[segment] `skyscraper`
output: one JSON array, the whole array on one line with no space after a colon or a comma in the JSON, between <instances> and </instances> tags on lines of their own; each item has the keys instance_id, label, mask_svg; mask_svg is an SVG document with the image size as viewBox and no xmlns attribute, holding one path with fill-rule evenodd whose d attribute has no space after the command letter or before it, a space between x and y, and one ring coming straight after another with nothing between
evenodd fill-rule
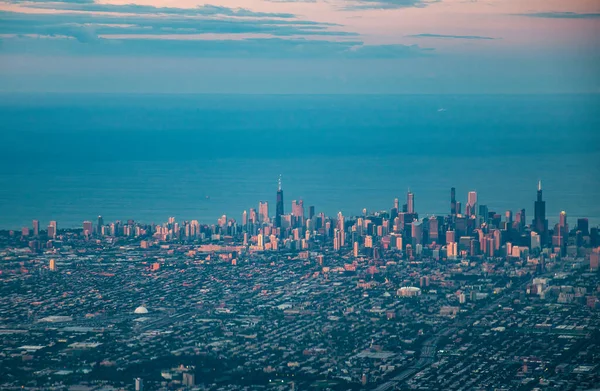
<instances>
[{"instance_id":1,"label":"skyscraper","mask_svg":"<svg viewBox=\"0 0 600 391\"><path fill-rule=\"evenodd\" d=\"M476 204L477 206L477 194L475 191L471 191L468 193L468 197L466 209L466 215L469 216L473 215L477 213Z\"/></svg>"},{"instance_id":2,"label":"skyscraper","mask_svg":"<svg viewBox=\"0 0 600 391\"><path fill-rule=\"evenodd\" d=\"M260 222L263 223L269 223L269 217L268 202L264 201L265 202L261 201L259 204L258 213Z\"/></svg>"},{"instance_id":3,"label":"skyscraper","mask_svg":"<svg viewBox=\"0 0 600 391\"><path fill-rule=\"evenodd\" d=\"M304 211L303 202L302 200L296 201L298 200L293 200L292 203L292 210L293 224L295 227L300 226L302 226L304 221Z\"/></svg>"},{"instance_id":4,"label":"skyscraper","mask_svg":"<svg viewBox=\"0 0 600 391\"><path fill-rule=\"evenodd\" d=\"M47 231L48 238L53 239L55 239L57 234L57 222L55 221L50 221Z\"/></svg>"},{"instance_id":5,"label":"skyscraper","mask_svg":"<svg viewBox=\"0 0 600 391\"><path fill-rule=\"evenodd\" d=\"M39 221L37 220L33 220L33 235L37 237L38 235L39 237Z\"/></svg>"},{"instance_id":6,"label":"skyscraper","mask_svg":"<svg viewBox=\"0 0 600 391\"><path fill-rule=\"evenodd\" d=\"M97 223L97 233L98 235L102 235L102 228L104 225L104 221L102 216L98 216Z\"/></svg>"},{"instance_id":7,"label":"skyscraper","mask_svg":"<svg viewBox=\"0 0 600 391\"><path fill-rule=\"evenodd\" d=\"M581 231L583 236L588 236L589 234L589 222L587 218L581 218L577 219L577 228L580 232Z\"/></svg>"},{"instance_id":8,"label":"skyscraper","mask_svg":"<svg viewBox=\"0 0 600 391\"><path fill-rule=\"evenodd\" d=\"M457 214L456 201L456 192L454 187L452 187L451 190L451 215L455 215Z\"/></svg>"},{"instance_id":9,"label":"skyscraper","mask_svg":"<svg viewBox=\"0 0 600 391\"><path fill-rule=\"evenodd\" d=\"M407 193L407 213L411 213L410 214L414 213L414 195L409 189Z\"/></svg>"},{"instance_id":10,"label":"skyscraper","mask_svg":"<svg viewBox=\"0 0 600 391\"><path fill-rule=\"evenodd\" d=\"M83 224L83 234L86 236L92 235L93 231L93 226L91 221L84 221Z\"/></svg>"},{"instance_id":11,"label":"skyscraper","mask_svg":"<svg viewBox=\"0 0 600 391\"><path fill-rule=\"evenodd\" d=\"M547 243L547 222L545 216L545 202L542 198L542 190L541 181L538 182L537 199L534 204L534 212L533 231L537 232L540 236L542 247Z\"/></svg>"},{"instance_id":12,"label":"skyscraper","mask_svg":"<svg viewBox=\"0 0 600 391\"><path fill-rule=\"evenodd\" d=\"M278 228L282 227L281 226L281 220L284 213L283 194L281 176L280 174L278 182L278 187L276 201L276 215L275 226Z\"/></svg>"}]
</instances>

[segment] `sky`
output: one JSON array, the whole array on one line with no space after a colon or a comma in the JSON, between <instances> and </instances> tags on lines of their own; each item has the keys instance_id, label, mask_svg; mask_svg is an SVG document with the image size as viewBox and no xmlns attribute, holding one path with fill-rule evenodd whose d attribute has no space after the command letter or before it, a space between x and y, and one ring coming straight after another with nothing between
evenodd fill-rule
<instances>
[{"instance_id":1,"label":"sky","mask_svg":"<svg viewBox=\"0 0 600 391\"><path fill-rule=\"evenodd\" d=\"M0 2L0 92L199 93L301 93L380 94L423 93L429 94L498 93L600 93L600 0L210 0L206 2L199 0L9 0Z\"/></svg>"}]
</instances>

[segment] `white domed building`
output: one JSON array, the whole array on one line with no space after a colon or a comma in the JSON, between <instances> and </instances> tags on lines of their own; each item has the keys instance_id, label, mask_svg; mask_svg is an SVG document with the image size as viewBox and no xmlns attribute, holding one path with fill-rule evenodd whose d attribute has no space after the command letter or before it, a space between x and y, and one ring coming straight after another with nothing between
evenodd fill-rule
<instances>
[{"instance_id":1,"label":"white domed building","mask_svg":"<svg viewBox=\"0 0 600 391\"><path fill-rule=\"evenodd\" d=\"M417 287L402 287L397 290L397 295L403 297L415 297L420 295L421 293L421 289Z\"/></svg>"},{"instance_id":2,"label":"white domed building","mask_svg":"<svg viewBox=\"0 0 600 391\"><path fill-rule=\"evenodd\" d=\"M148 311L146 307L142 305L142 306L137 307L134 312L134 314L148 314Z\"/></svg>"}]
</instances>

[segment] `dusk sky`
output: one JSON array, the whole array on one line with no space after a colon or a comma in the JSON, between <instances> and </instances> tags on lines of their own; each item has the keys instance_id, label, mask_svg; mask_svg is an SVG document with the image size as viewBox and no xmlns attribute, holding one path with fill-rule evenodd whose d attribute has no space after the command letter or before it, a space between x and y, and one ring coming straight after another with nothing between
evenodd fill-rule
<instances>
[{"instance_id":1,"label":"dusk sky","mask_svg":"<svg viewBox=\"0 0 600 391\"><path fill-rule=\"evenodd\" d=\"M7 92L288 93L549 93L600 92L600 0L305 0L211 0L207 3L196 0L102 0L29 1L14 0L0 3L0 91Z\"/></svg>"}]
</instances>

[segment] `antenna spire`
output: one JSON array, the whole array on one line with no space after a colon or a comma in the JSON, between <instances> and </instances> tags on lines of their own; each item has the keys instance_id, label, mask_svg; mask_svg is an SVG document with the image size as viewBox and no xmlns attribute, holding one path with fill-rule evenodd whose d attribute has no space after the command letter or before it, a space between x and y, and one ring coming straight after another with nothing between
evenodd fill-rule
<instances>
[{"instance_id":1,"label":"antenna spire","mask_svg":"<svg viewBox=\"0 0 600 391\"><path fill-rule=\"evenodd\" d=\"M542 189L541 179L540 181L539 179L538 184L538 191L541 191Z\"/></svg>"},{"instance_id":2,"label":"antenna spire","mask_svg":"<svg viewBox=\"0 0 600 391\"><path fill-rule=\"evenodd\" d=\"M281 191L282 189L282 177L280 173L278 180L278 191Z\"/></svg>"}]
</instances>

